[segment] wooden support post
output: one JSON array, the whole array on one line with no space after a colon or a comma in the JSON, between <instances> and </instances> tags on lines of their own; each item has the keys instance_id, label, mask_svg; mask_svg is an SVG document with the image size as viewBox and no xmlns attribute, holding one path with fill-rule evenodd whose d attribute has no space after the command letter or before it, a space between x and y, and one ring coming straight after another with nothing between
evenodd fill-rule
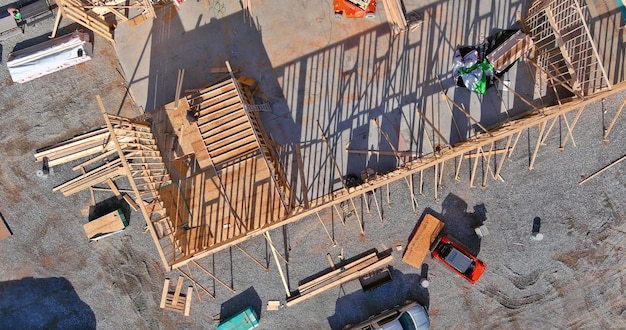
<instances>
[{"instance_id":1,"label":"wooden support post","mask_svg":"<svg viewBox=\"0 0 626 330\"><path fill-rule=\"evenodd\" d=\"M573 146L576 146L573 136L573 131L579 119L582 114L585 107L586 106L582 106L577 113L575 117L570 126L566 119L565 114L564 112L563 116L567 125L569 134L567 135L566 136L562 144L561 149L564 149L569 137L571 137Z\"/></svg>"},{"instance_id":2,"label":"wooden support post","mask_svg":"<svg viewBox=\"0 0 626 330\"><path fill-rule=\"evenodd\" d=\"M192 260L191 263L199 268L208 275L220 284L226 288L233 293L237 292L231 287L221 280L207 269L200 264L195 260Z\"/></svg>"},{"instance_id":3,"label":"wooden support post","mask_svg":"<svg viewBox=\"0 0 626 330\"><path fill-rule=\"evenodd\" d=\"M115 184L111 178L107 178L106 181L107 184L111 189L117 198L120 199L123 197Z\"/></svg>"},{"instance_id":4,"label":"wooden support post","mask_svg":"<svg viewBox=\"0 0 626 330\"><path fill-rule=\"evenodd\" d=\"M438 163L435 163L433 167L434 167L434 199L436 203L439 200L438 195Z\"/></svg>"},{"instance_id":5,"label":"wooden support post","mask_svg":"<svg viewBox=\"0 0 626 330\"><path fill-rule=\"evenodd\" d=\"M304 165L302 156L301 152L301 148L300 144L296 143L295 146L298 168L301 183L301 189L303 196L303 200L305 208L309 208L308 190L307 188L306 177L304 171Z\"/></svg>"},{"instance_id":6,"label":"wooden support post","mask_svg":"<svg viewBox=\"0 0 626 330\"><path fill-rule=\"evenodd\" d=\"M339 176L339 180L341 181L342 185L346 192L350 191L349 190L345 183L343 175L339 167L333 154L332 153L332 149L325 135L321 126L317 120L317 125L321 135L322 135L322 139L326 145L328 150L328 153L332 160L336 171ZM360 218L358 214L358 210L352 198L349 198L350 201L355 212L355 217L356 217L362 234L364 234L364 228Z\"/></svg>"},{"instance_id":7,"label":"wooden support post","mask_svg":"<svg viewBox=\"0 0 626 330\"><path fill-rule=\"evenodd\" d=\"M540 126L540 130L536 145L532 155L529 167L529 170L532 170L534 168L534 164L541 142L546 125L545 122L542 122L538 125Z\"/></svg>"},{"instance_id":8,"label":"wooden support post","mask_svg":"<svg viewBox=\"0 0 626 330\"><path fill-rule=\"evenodd\" d=\"M337 207L337 204L333 204L333 206L336 212L337 213L340 220L345 227L345 218L344 220L343 216Z\"/></svg>"},{"instance_id":9,"label":"wooden support post","mask_svg":"<svg viewBox=\"0 0 626 330\"><path fill-rule=\"evenodd\" d=\"M558 116L557 118L554 118L546 131L541 141L542 146L543 145L546 145L545 141L558 120Z\"/></svg>"},{"instance_id":10,"label":"wooden support post","mask_svg":"<svg viewBox=\"0 0 626 330\"><path fill-rule=\"evenodd\" d=\"M581 185L591 179L608 169L619 163L625 159L626 159L626 155L625 155L614 161L608 165L589 176L583 180L579 182L579 185Z\"/></svg>"},{"instance_id":11,"label":"wooden support post","mask_svg":"<svg viewBox=\"0 0 626 330\"><path fill-rule=\"evenodd\" d=\"M55 38L61 19L64 14L64 5L62 1L63 0L58 0L56 1L57 5L57 12L55 20L53 27L51 36L48 37L51 39Z\"/></svg>"},{"instance_id":12,"label":"wooden support post","mask_svg":"<svg viewBox=\"0 0 626 330\"><path fill-rule=\"evenodd\" d=\"M372 195L373 195L376 206L381 223L381 224L385 222L384 221L380 207L377 200L376 191L374 190L372 190Z\"/></svg>"},{"instance_id":13,"label":"wooden support post","mask_svg":"<svg viewBox=\"0 0 626 330\"><path fill-rule=\"evenodd\" d=\"M333 246L336 246L336 242L335 241L327 229L321 218L321 217L318 212L315 212L319 220L331 242L332 247Z\"/></svg>"},{"instance_id":14,"label":"wooden support post","mask_svg":"<svg viewBox=\"0 0 626 330\"><path fill-rule=\"evenodd\" d=\"M441 166L439 170L439 186L443 185L442 184L443 178L443 173L445 164L445 160L442 160L440 164L441 164Z\"/></svg>"},{"instance_id":15,"label":"wooden support post","mask_svg":"<svg viewBox=\"0 0 626 330\"><path fill-rule=\"evenodd\" d=\"M390 189L389 184L386 184L387 188L387 200L388 206L392 205L390 203Z\"/></svg>"},{"instance_id":16,"label":"wooden support post","mask_svg":"<svg viewBox=\"0 0 626 330\"><path fill-rule=\"evenodd\" d=\"M194 285L195 286L201 289L206 293L212 298L215 299L215 297L212 293L199 283L191 276L191 271L190 274L185 273L182 269L179 268L175 269L182 275L193 283Z\"/></svg>"},{"instance_id":17,"label":"wooden support post","mask_svg":"<svg viewBox=\"0 0 626 330\"><path fill-rule=\"evenodd\" d=\"M464 159L464 155L460 155L459 158L455 173L455 180L457 181L461 180L460 179L459 175L463 159Z\"/></svg>"},{"instance_id":18,"label":"wooden support post","mask_svg":"<svg viewBox=\"0 0 626 330\"><path fill-rule=\"evenodd\" d=\"M486 168L490 171L491 171L490 166L490 161L494 147L494 142L492 142L490 147L490 151L488 153L486 161ZM486 173L483 177L482 187L486 189L488 176ZM496 179L495 174L493 176L495 180Z\"/></svg>"},{"instance_id":19,"label":"wooden support post","mask_svg":"<svg viewBox=\"0 0 626 330\"><path fill-rule=\"evenodd\" d=\"M474 181L478 163L479 162L479 158L477 156L474 160L472 171L470 175L470 180L469 185L470 183L470 188L474 188ZM482 147L478 147L480 148L476 149L476 154L478 154L481 149L482 151Z\"/></svg>"},{"instance_id":20,"label":"wooden support post","mask_svg":"<svg viewBox=\"0 0 626 330\"><path fill-rule=\"evenodd\" d=\"M508 155L509 161L511 158L511 156L518 142L522 132L521 130L520 132L518 132L513 144L509 150Z\"/></svg>"},{"instance_id":21,"label":"wooden support post","mask_svg":"<svg viewBox=\"0 0 626 330\"><path fill-rule=\"evenodd\" d=\"M503 155L498 164L494 175L497 179L499 179L503 181L502 177L500 176L500 172L506 158L506 152L505 155ZM507 137L507 141L504 150L508 151L510 145L512 140L512 136Z\"/></svg>"},{"instance_id":22,"label":"wooden support post","mask_svg":"<svg viewBox=\"0 0 626 330\"><path fill-rule=\"evenodd\" d=\"M186 69L179 69L178 74L176 89L174 99L174 110L178 109L178 105L182 88L183 81L185 70Z\"/></svg>"},{"instance_id":23,"label":"wooden support post","mask_svg":"<svg viewBox=\"0 0 626 330\"><path fill-rule=\"evenodd\" d=\"M267 230L264 234L267 240L270 245L272 253L276 263L284 288L286 292L287 297L291 297L291 293L290 291L281 266L277 254L278 254L271 240L271 238L268 231Z\"/></svg>"},{"instance_id":24,"label":"wooden support post","mask_svg":"<svg viewBox=\"0 0 626 330\"><path fill-rule=\"evenodd\" d=\"M604 130L603 139L604 141L608 141L608 136L616 122L622 111L626 105L626 98L624 98L624 99L617 111L608 127Z\"/></svg>"},{"instance_id":25,"label":"wooden support post","mask_svg":"<svg viewBox=\"0 0 626 330\"><path fill-rule=\"evenodd\" d=\"M330 266L332 270L336 270L334 262L330 253L327 253L326 256Z\"/></svg>"},{"instance_id":26,"label":"wooden support post","mask_svg":"<svg viewBox=\"0 0 626 330\"><path fill-rule=\"evenodd\" d=\"M235 244L236 247L243 253L261 267L267 272L269 271L269 267L268 267L264 265L259 261L255 258L248 252L239 244Z\"/></svg>"},{"instance_id":27,"label":"wooden support post","mask_svg":"<svg viewBox=\"0 0 626 330\"><path fill-rule=\"evenodd\" d=\"M368 192L363 192L362 197L362 199L365 205L367 214L371 214L368 198L366 193Z\"/></svg>"}]
</instances>

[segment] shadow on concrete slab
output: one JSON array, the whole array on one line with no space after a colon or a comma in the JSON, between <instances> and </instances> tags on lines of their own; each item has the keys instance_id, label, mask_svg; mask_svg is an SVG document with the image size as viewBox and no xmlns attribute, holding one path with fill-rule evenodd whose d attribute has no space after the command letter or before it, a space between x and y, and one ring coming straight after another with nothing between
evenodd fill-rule
<instances>
[{"instance_id":1,"label":"shadow on concrete slab","mask_svg":"<svg viewBox=\"0 0 626 330\"><path fill-rule=\"evenodd\" d=\"M70 282L66 279L61 277L41 278L26 277L18 280L0 282L0 329L96 329L96 320L95 315L91 308L80 299Z\"/></svg>"}]
</instances>

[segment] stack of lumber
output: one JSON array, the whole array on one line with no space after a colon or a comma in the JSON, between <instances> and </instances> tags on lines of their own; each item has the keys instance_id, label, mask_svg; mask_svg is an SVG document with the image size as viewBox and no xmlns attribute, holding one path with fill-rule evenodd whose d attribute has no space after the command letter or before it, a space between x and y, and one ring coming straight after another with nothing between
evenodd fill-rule
<instances>
[{"instance_id":1,"label":"stack of lumber","mask_svg":"<svg viewBox=\"0 0 626 330\"><path fill-rule=\"evenodd\" d=\"M337 266L337 269L298 286L299 294L289 297L286 304L288 307L307 299L327 290L342 284L359 278L369 273L374 270L381 268L388 264L393 260L393 255L388 255L380 259L376 252L372 253L342 266Z\"/></svg>"},{"instance_id":2,"label":"stack of lumber","mask_svg":"<svg viewBox=\"0 0 626 330\"><path fill-rule=\"evenodd\" d=\"M120 176L126 175L126 172L121 164L121 161L118 157L118 159L105 165L85 173L60 185L53 188L53 191L61 191L65 197L92 187L97 184L105 182L109 179L113 180Z\"/></svg>"},{"instance_id":3,"label":"stack of lumber","mask_svg":"<svg viewBox=\"0 0 626 330\"><path fill-rule=\"evenodd\" d=\"M402 32L406 31L408 25L406 18L404 14L400 0L383 0L383 5L385 9L386 14L393 36L397 35Z\"/></svg>"},{"instance_id":4,"label":"stack of lumber","mask_svg":"<svg viewBox=\"0 0 626 330\"><path fill-rule=\"evenodd\" d=\"M48 166L55 166L99 153L114 147L111 141L109 141L109 133L107 128L101 128L96 130L83 134L48 147L37 150L34 156L37 162L42 162L46 157L48 160Z\"/></svg>"}]
</instances>

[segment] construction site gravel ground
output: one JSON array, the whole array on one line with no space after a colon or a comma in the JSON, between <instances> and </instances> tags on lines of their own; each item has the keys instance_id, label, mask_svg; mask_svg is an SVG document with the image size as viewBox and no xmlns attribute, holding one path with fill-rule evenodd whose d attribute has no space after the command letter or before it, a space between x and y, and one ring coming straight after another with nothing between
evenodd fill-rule
<instances>
[{"instance_id":1,"label":"construction site gravel ground","mask_svg":"<svg viewBox=\"0 0 626 330\"><path fill-rule=\"evenodd\" d=\"M626 148L626 119L618 120L607 143L602 141L603 126L626 96L623 92L587 107L574 131L575 143L559 151L559 134L552 134L540 150L533 171L527 169L538 131L536 127L524 132L510 161L504 166L502 183L490 179L486 188L469 188L469 162L463 166L459 180L455 180L452 165L444 173L437 201L430 181L426 181L416 212L412 211L407 185L401 180L390 185L391 205L387 205L386 188L375 192L385 220L381 223L374 208L369 215L359 201L366 234L362 236L353 215L343 225L329 208L321 217L337 244L333 246L317 217L310 217L273 232L272 239L289 261L285 272L292 291L300 281L330 269L325 255L329 252L337 264L341 252L347 259L372 249L393 251L392 282L365 293L356 280L327 291L292 307L267 312L265 305L270 299L285 302L285 292L268 245L259 237L241 244L247 251L269 267L268 273L235 248L205 258L214 274L237 291L233 293L208 276L196 278L217 297L213 299L195 291L189 318L158 308L164 278L177 279L177 271L165 272L150 236L143 231L145 221L139 212L133 212L125 232L90 244L81 226L88 221L90 199L88 190L65 198L52 188L78 175L70 164L55 167L47 178L35 175L42 165L34 161L34 151L104 124L94 95L101 95L109 113L132 117L141 112L130 100L113 45L96 36L93 60L23 84L13 84L5 66L9 52L48 39L52 18L26 30L23 35L2 41L0 148L0 212L14 235L0 242L0 328L117 329L214 329L216 318L229 316L250 304L260 316L260 329L338 329L413 298L428 307L432 329L509 329L626 329L626 256L626 183L625 162L613 167L581 186L579 181L624 155ZM437 213L446 224L444 232L458 237L489 266L477 285L471 285L432 258L425 258L430 285L426 290L418 284L423 271L402 263L398 246L406 247L409 236L424 212ZM477 221L483 221L491 233L480 240L471 229ZM533 218L540 217L543 241L532 241ZM97 192L96 201L109 200L111 193ZM60 35L75 30L76 26L63 26Z\"/></svg>"}]
</instances>

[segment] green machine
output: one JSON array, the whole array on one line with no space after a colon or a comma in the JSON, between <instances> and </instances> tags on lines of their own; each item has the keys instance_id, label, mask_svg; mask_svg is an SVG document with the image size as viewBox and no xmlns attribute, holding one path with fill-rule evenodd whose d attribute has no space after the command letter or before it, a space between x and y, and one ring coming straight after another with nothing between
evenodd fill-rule
<instances>
[{"instance_id":1,"label":"green machine","mask_svg":"<svg viewBox=\"0 0 626 330\"><path fill-rule=\"evenodd\" d=\"M248 305L248 307L224 320L217 326L217 330L245 330L252 329L258 326L258 316L252 307Z\"/></svg>"}]
</instances>

